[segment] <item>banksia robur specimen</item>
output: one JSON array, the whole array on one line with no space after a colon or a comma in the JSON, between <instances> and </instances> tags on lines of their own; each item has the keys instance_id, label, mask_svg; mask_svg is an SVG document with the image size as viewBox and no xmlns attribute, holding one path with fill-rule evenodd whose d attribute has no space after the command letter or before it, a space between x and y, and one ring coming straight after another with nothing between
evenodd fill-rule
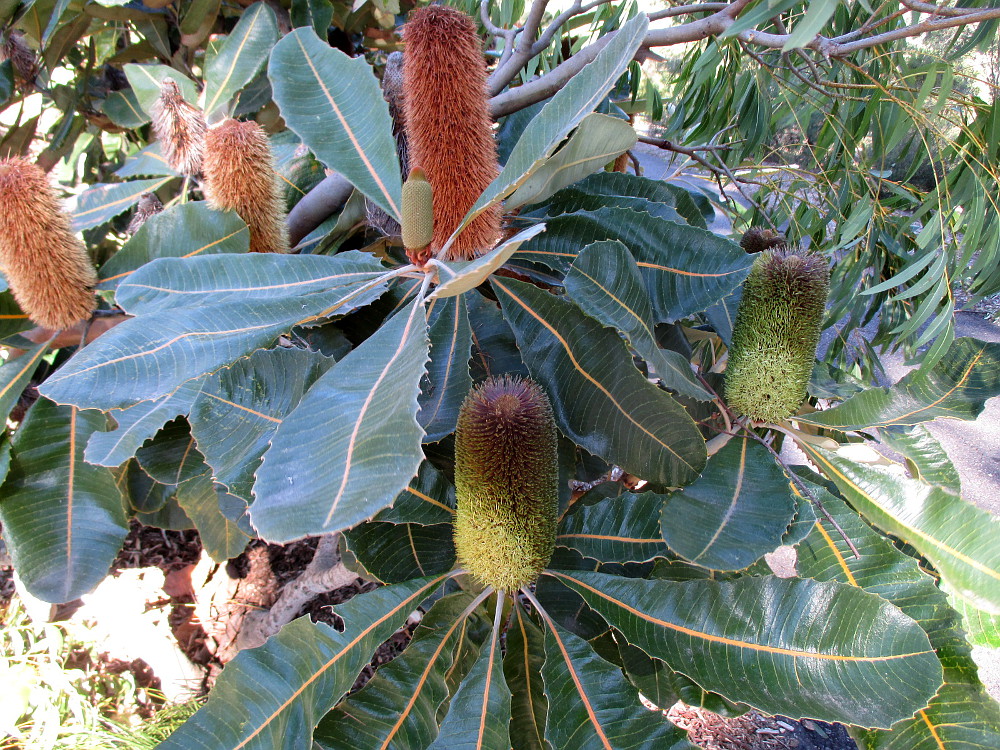
<instances>
[{"instance_id":1,"label":"banksia robur specimen","mask_svg":"<svg viewBox=\"0 0 1000 750\"><path fill-rule=\"evenodd\" d=\"M89 317L95 308L95 298L92 288L97 282L97 277L83 244L72 231L70 221L46 174L41 168L22 158L0 159L0 264L18 304L33 322L46 328L63 329Z\"/></svg>"},{"instance_id":2,"label":"banksia robur specimen","mask_svg":"<svg viewBox=\"0 0 1000 750\"><path fill-rule=\"evenodd\" d=\"M755 261L745 283L734 326L725 379L725 396L727 404L737 412L758 421L777 422L795 414L806 397L806 390L814 365L829 288L830 273L826 260L819 255L781 248L764 251Z\"/></svg>"},{"instance_id":3,"label":"banksia robur specimen","mask_svg":"<svg viewBox=\"0 0 1000 750\"><path fill-rule=\"evenodd\" d=\"M781 247L787 244L786 238L782 235L770 229L764 229L753 227L745 232L740 240L740 246L749 254L759 253L769 249Z\"/></svg>"},{"instance_id":4,"label":"banksia robur specimen","mask_svg":"<svg viewBox=\"0 0 1000 750\"><path fill-rule=\"evenodd\" d=\"M234 119L226 119L206 133L203 168L204 180L203 189L210 206L216 210L234 210L250 227L250 252L288 252L289 244L282 191L265 131L256 122L241 122Z\"/></svg>"},{"instance_id":5,"label":"banksia robur specimen","mask_svg":"<svg viewBox=\"0 0 1000 750\"><path fill-rule=\"evenodd\" d=\"M427 260L425 249L432 243L434 224L432 202L433 204L433 191L423 171L418 168L413 168L402 189L402 238L403 244L411 261L423 263Z\"/></svg>"},{"instance_id":6,"label":"banksia robur specimen","mask_svg":"<svg viewBox=\"0 0 1000 750\"><path fill-rule=\"evenodd\" d=\"M486 86L486 69L480 40L473 20L460 11L445 6L430 6L414 12L403 30L405 45L403 86L404 94L405 128L411 166L423 168L434 191L434 238L430 249L445 260L473 259L492 248L500 234L500 206L495 206L479 215L458 237L446 255L439 254L442 247L481 194L499 172Z\"/></svg>"},{"instance_id":7,"label":"banksia robur specimen","mask_svg":"<svg viewBox=\"0 0 1000 750\"><path fill-rule=\"evenodd\" d=\"M557 518L558 488L557 437L551 406L545 394L534 381L505 377L488 380L471 391L461 407L455 439L456 466L455 477L457 503L454 531L459 565L469 571L479 583L501 590L513 591L533 581L549 562L553 552Z\"/></svg>"},{"instance_id":8,"label":"banksia robur specimen","mask_svg":"<svg viewBox=\"0 0 1000 750\"><path fill-rule=\"evenodd\" d=\"M149 109L154 131L161 145L162 154L171 168L185 175L196 175L201 172L207 125L202 111L189 103L184 99L177 84L171 78L165 78L161 83L160 95Z\"/></svg>"}]
</instances>

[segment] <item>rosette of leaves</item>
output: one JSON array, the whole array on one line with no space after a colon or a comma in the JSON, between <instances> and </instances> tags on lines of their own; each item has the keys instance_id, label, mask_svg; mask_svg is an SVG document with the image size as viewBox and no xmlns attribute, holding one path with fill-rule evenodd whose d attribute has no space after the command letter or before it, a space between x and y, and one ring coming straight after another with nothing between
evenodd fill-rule
<instances>
[{"instance_id":1,"label":"rosette of leaves","mask_svg":"<svg viewBox=\"0 0 1000 750\"><path fill-rule=\"evenodd\" d=\"M278 542L337 532L358 569L385 584L339 607L343 631L300 619L227 665L208 703L166 746L249 747L327 746L685 747L683 734L642 708L638 692L665 708L679 697L733 712L745 708L846 722L872 747L934 747L935 738L970 737L988 748L998 736L998 714L971 668L958 617L923 570L933 569L950 593L986 617L1000 609L996 522L961 499L953 466L919 424L940 416L973 419L1000 389L998 345L961 338L934 364L887 388L859 391L843 378L814 376L809 395L843 403L788 424L750 429L731 414L716 391L736 301L752 259L735 243L705 229L712 206L679 185L600 171L615 117L608 96L647 33L643 15L623 23L592 61L547 103L499 129L504 166L463 220L504 201L512 231L496 248L471 262L408 264L400 252L368 252L368 239L354 233L360 201L351 202L306 245L314 254L247 254L246 224L199 201L168 205L100 268L101 292L131 317L87 345L42 366L43 345L0 368L5 405L11 408L39 365L40 395L10 441L0 518L20 579L31 592L55 602L75 598L101 581L132 517L164 526L196 526L218 561L236 554L250 535ZM472 383L503 375L530 375L548 393L560 439L557 550L536 584L503 594L479 589L453 564L453 434L461 402ZM369 63L332 49L306 26L273 45L267 77L288 133L272 141L293 154L300 143L390 216L400 219L402 185L389 112ZM361 690L350 692L374 653L417 610L421 621L407 648ZM790 580L771 576L761 557L784 543L808 547L820 561ZM859 432L893 445L906 464L864 463L844 449ZM770 452L778 433L804 447L821 476L794 471ZM850 544L885 550L889 534L910 546L854 564ZM898 567L927 595L923 609L892 585ZM594 173L574 171L582 153Z\"/></svg>"}]
</instances>

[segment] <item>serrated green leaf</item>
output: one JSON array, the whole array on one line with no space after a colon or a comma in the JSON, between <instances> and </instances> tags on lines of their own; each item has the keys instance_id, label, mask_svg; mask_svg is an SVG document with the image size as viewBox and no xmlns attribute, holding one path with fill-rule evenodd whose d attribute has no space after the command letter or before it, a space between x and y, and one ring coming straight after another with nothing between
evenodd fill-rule
<instances>
[{"instance_id":1,"label":"serrated green leaf","mask_svg":"<svg viewBox=\"0 0 1000 750\"><path fill-rule=\"evenodd\" d=\"M660 531L659 517L666 496L648 492L638 494L627 493L588 504L588 495L584 495L574 506L574 510L563 519L557 530L556 544L575 549L585 556L604 562L642 562L666 555L668 551Z\"/></svg>"},{"instance_id":2,"label":"serrated green leaf","mask_svg":"<svg viewBox=\"0 0 1000 750\"><path fill-rule=\"evenodd\" d=\"M901 552L876 532L840 500L820 489L823 504L860 552L860 559L854 556L836 528L825 518L816 521L812 532L797 548L797 569L799 574L820 580L835 580L871 591L895 604L924 628L944 667L945 683L934 698L914 716L894 725L890 731L855 732L863 750L938 750L942 748L991 747L1000 739L1000 708L986 693L977 676L977 668L962 635L960 619L948 605L944 594L918 566L917 561Z\"/></svg>"},{"instance_id":3,"label":"serrated green leaf","mask_svg":"<svg viewBox=\"0 0 1000 750\"><path fill-rule=\"evenodd\" d=\"M456 555L453 540L453 528L451 523L428 525L409 523L395 524L375 522L364 522L342 533L352 554L371 576L384 583L396 583L450 570L454 565Z\"/></svg>"},{"instance_id":4,"label":"serrated green leaf","mask_svg":"<svg viewBox=\"0 0 1000 750\"><path fill-rule=\"evenodd\" d=\"M188 413L203 384L203 378L197 378L181 385L176 390L152 401L143 401L127 409L109 411L110 416L117 422L117 428L109 432L95 432L87 443L84 459L89 463L109 467L117 467L133 456L146 441L154 437L163 425L177 417Z\"/></svg>"},{"instance_id":5,"label":"serrated green leaf","mask_svg":"<svg viewBox=\"0 0 1000 750\"><path fill-rule=\"evenodd\" d=\"M455 504L455 488L442 473L431 465L427 460L420 464L417 476L394 501L392 506L379 512L372 520L391 523L415 523L428 525L442 523L449 523L453 520Z\"/></svg>"},{"instance_id":6,"label":"serrated green leaf","mask_svg":"<svg viewBox=\"0 0 1000 750\"><path fill-rule=\"evenodd\" d=\"M73 407L59 406L45 399L38 399L17 431L12 442L12 461L0 506L0 517L4 530L4 537L23 585L34 596L51 603L68 602L95 588L106 575L128 532L122 497L110 469L88 465L83 458L83 449L90 434L105 427L105 416L96 412L83 412Z\"/></svg>"},{"instance_id":7,"label":"serrated green leaf","mask_svg":"<svg viewBox=\"0 0 1000 750\"><path fill-rule=\"evenodd\" d=\"M617 335L584 315L577 307L527 283L495 278L492 283L533 376L545 389L552 402L556 422L564 434L585 449L649 481L669 486L680 486L693 480L703 468L706 458L705 443L690 417L668 394L647 381L632 365L624 344Z\"/></svg>"},{"instance_id":8,"label":"serrated green leaf","mask_svg":"<svg viewBox=\"0 0 1000 750\"><path fill-rule=\"evenodd\" d=\"M883 443L904 457L908 469L914 478L939 487L957 496L961 496L961 477L941 444L925 425L915 425L910 427L899 427L880 431L879 436Z\"/></svg>"},{"instance_id":9,"label":"serrated green leaf","mask_svg":"<svg viewBox=\"0 0 1000 750\"><path fill-rule=\"evenodd\" d=\"M411 643L403 654L378 671L362 691L352 696L327 716L316 729L315 742L324 750L355 750L359 747L392 747L401 750L415 750L426 747L438 734L438 712L449 696L449 671L454 671L459 681L472 665L492 623L478 601L463 591L440 599L424 616Z\"/></svg>"},{"instance_id":10,"label":"serrated green leaf","mask_svg":"<svg viewBox=\"0 0 1000 750\"><path fill-rule=\"evenodd\" d=\"M422 386L418 421L425 431L424 442L436 442L454 432L461 404L471 389L473 383L469 370L472 342L472 333L464 298L452 297L435 303L429 330L430 346L430 359L427 369L427 376Z\"/></svg>"},{"instance_id":11,"label":"serrated green leaf","mask_svg":"<svg viewBox=\"0 0 1000 750\"><path fill-rule=\"evenodd\" d=\"M876 595L839 583L751 576L729 581L646 581L586 572L562 573L547 571L543 576L552 576L575 591L631 643L695 680L704 688L766 712L883 727L911 715L929 701L941 683L941 667L924 633L916 623Z\"/></svg>"},{"instance_id":12,"label":"serrated green leaf","mask_svg":"<svg viewBox=\"0 0 1000 750\"><path fill-rule=\"evenodd\" d=\"M410 613L446 579L444 575L377 589L355 597L337 609L346 626L341 633L323 623L311 623L307 617L293 621L261 647L240 652L223 670L206 704L159 746L163 750L189 750L193 747L236 750L271 750L276 747L310 747L314 727L328 710L350 689L359 673L368 664L375 649L403 624Z\"/></svg>"},{"instance_id":13,"label":"serrated green leaf","mask_svg":"<svg viewBox=\"0 0 1000 750\"><path fill-rule=\"evenodd\" d=\"M988 512L980 509L940 488L887 471L880 467L862 465L806 444L801 444L804 450L833 481L847 500L877 526L907 541L934 564L949 588L970 601L973 605L992 613L1000 613L1000 547L996 543L1000 530L1000 520Z\"/></svg>"},{"instance_id":14,"label":"serrated green leaf","mask_svg":"<svg viewBox=\"0 0 1000 750\"><path fill-rule=\"evenodd\" d=\"M144 111L133 89L129 88L121 91L114 91L109 93L102 104L102 110L115 124L125 128L134 129L142 126L150 122L150 116Z\"/></svg>"},{"instance_id":15,"label":"serrated green leaf","mask_svg":"<svg viewBox=\"0 0 1000 750\"><path fill-rule=\"evenodd\" d=\"M402 184L388 107L370 67L363 57L351 58L321 41L312 28L299 28L286 35L272 50L268 71L274 97L287 124L325 165L343 175L358 189L395 219L400 220Z\"/></svg>"},{"instance_id":16,"label":"serrated green leaf","mask_svg":"<svg viewBox=\"0 0 1000 750\"><path fill-rule=\"evenodd\" d=\"M416 420L419 385L428 357L427 327L423 305L416 299L321 377L277 429L258 473L250 515L263 539L286 540L350 527L390 505L415 475L423 456L421 444L423 432Z\"/></svg>"},{"instance_id":17,"label":"serrated green leaf","mask_svg":"<svg viewBox=\"0 0 1000 750\"><path fill-rule=\"evenodd\" d=\"M237 556L242 552L249 540L248 535L241 530L238 525L223 514L220 508L220 495L217 491L210 474L207 473L183 482L177 487L176 500L187 515L194 523L206 552L213 561L222 563Z\"/></svg>"},{"instance_id":18,"label":"serrated green leaf","mask_svg":"<svg viewBox=\"0 0 1000 750\"><path fill-rule=\"evenodd\" d=\"M452 699L449 708L436 739L428 750L509 750L511 746L509 731L509 719L511 712L511 693L503 677L499 627L495 626L491 637L484 645L478 659Z\"/></svg>"},{"instance_id":19,"label":"serrated green leaf","mask_svg":"<svg viewBox=\"0 0 1000 750\"><path fill-rule=\"evenodd\" d=\"M968 638L968 642L975 646L983 646L996 649L1000 647L1000 615L990 614L976 608L960 597L951 597L949 601L951 606L962 616L963 626Z\"/></svg>"},{"instance_id":20,"label":"serrated green leaf","mask_svg":"<svg viewBox=\"0 0 1000 750\"><path fill-rule=\"evenodd\" d=\"M541 671L544 661L544 635L537 625L529 618L520 603L515 602L510 625L506 634L506 650L504 662L504 671L507 684L511 692L510 719L509 734L514 750L548 750L548 745L544 738L548 704L545 694Z\"/></svg>"},{"instance_id":21,"label":"serrated green leaf","mask_svg":"<svg viewBox=\"0 0 1000 750\"><path fill-rule=\"evenodd\" d=\"M160 142L154 142L127 158L124 165L113 173L119 178L161 176L177 176L180 175L167 165L166 159L162 156Z\"/></svg>"},{"instance_id":22,"label":"serrated green leaf","mask_svg":"<svg viewBox=\"0 0 1000 750\"><path fill-rule=\"evenodd\" d=\"M255 472L275 432L285 417L293 411L305 393L333 364L333 360L316 353L298 349L277 348L260 351L208 376L192 405L189 418L193 435L212 470L215 480L226 487L231 493L249 503L253 500L251 491Z\"/></svg>"},{"instance_id":23,"label":"serrated green leaf","mask_svg":"<svg viewBox=\"0 0 1000 750\"><path fill-rule=\"evenodd\" d=\"M633 147L637 139L636 133L628 121L597 113L591 113L584 118L559 151L550 157L523 182L505 202L505 209L509 210L531 203L545 200L562 188L572 184L603 168L610 162Z\"/></svg>"},{"instance_id":24,"label":"serrated green leaf","mask_svg":"<svg viewBox=\"0 0 1000 750\"><path fill-rule=\"evenodd\" d=\"M732 292L748 274L752 259L736 244L702 229L665 220L642 212L627 209L604 208L549 218L545 233L526 243L514 257L539 263L565 273L582 249L594 242L605 240L618 240L628 248L638 266L651 302L655 322L669 322L703 310Z\"/></svg>"},{"instance_id":25,"label":"serrated green leaf","mask_svg":"<svg viewBox=\"0 0 1000 750\"><path fill-rule=\"evenodd\" d=\"M469 293L464 297L469 313L473 334L473 353L470 364L470 370L475 383L487 378L507 374L527 376L528 371L523 362L513 332L501 313L497 304L478 293Z\"/></svg>"},{"instance_id":26,"label":"serrated green leaf","mask_svg":"<svg viewBox=\"0 0 1000 750\"><path fill-rule=\"evenodd\" d=\"M158 259L136 271L129 280L119 285L118 302L137 317L126 320L83 349L42 385L43 392L54 400L106 409L126 408L172 391L181 384L275 342L279 336L297 325L345 313L377 298L386 288L372 281L380 276L348 253L335 256L280 256L273 254L207 256L188 259ZM192 299L203 303L223 299L217 304L194 305ZM185 300L179 310L174 305L178 299ZM324 289L310 294L302 291Z\"/></svg>"},{"instance_id":27,"label":"serrated green leaf","mask_svg":"<svg viewBox=\"0 0 1000 750\"><path fill-rule=\"evenodd\" d=\"M208 472L208 467L191 433L190 426L185 417L179 417L165 424L152 440L137 451L136 459L144 471L156 481L166 485L178 485Z\"/></svg>"},{"instance_id":28,"label":"serrated green leaf","mask_svg":"<svg viewBox=\"0 0 1000 750\"><path fill-rule=\"evenodd\" d=\"M1000 393L1000 343L989 343L970 338L959 338L929 372L922 368L906 375L898 383L888 388L870 388L852 397L840 405L828 410L796 418L803 422L841 431L900 425L912 425L942 417L971 420L982 412L986 400Z\"/></svg>"},{"instance_id":29,"label":"serrated green leaf","mask_svg":"<svg viewBox=\"0 0 1000 750\"><path fill-rule=\"evenodd\" d=\"M88 188L77 197L76 206L72 213L72 229L77 232L100 226L132 207L139 199L143 193L154 192L169 182L174 177L161 178L110 184L97 184Z\"/></svg>"},{"instance_id":30,"label":"serrated green leaf","mask_svg":"<svg viewBox=\"0 0 1000 750\"><path fill-rule=\"evenodd\" d=\"M688 360L678 353L658 347L653 327L652 310L638 267L625 246L619 241L595 242L582 249L570 268L564 281L567 293L583 311L604 325L621 331L634 349L647 363L666 386L697 400L711 400L712 396L695 378Z\"/></svg>"},{"instance_id":31,"label":"serrated green leaf","mask_svg":"<svg viewBox=\"0 0 1000 750\"><path fill-rule=\"evenodd\" d=\"M459 232L483 210L511 194L538 168L557 146L601 101L625 69L641 43L649 23L645 14L639 13L634 18L622 25L610 42L601 49L595 58L557 92L528 124L511 153L498 177L491 183L469 211L455 232Z\"/></svg>"},{"instance_id":32,"label":"serrated green leaf","mask_svg":"<svg viewBox=\"0 0 1000 750\"><path fill-rule=\"evenodd\" d=\"M548 715L545 728L546 738L553 748L607 749L622 750L651 747L673 750L686 750L693 747L686 739L686 733L671 724L661 715L642 709L637 691L627 682L619 669L598 657L587 642L547 618L545 638L545 663L542 670L548 704Z\"/></svg>"},{"instance_id":33,"label":"serrated green leaf","mask_svg":"<svg viewBox=\"0 0 1000 750\"><path fill-rule=\"evenodd\" d=\"M249 248L249 232L245 223L235 212L223 212L210 209L206 202L192 202L173 206L149 218L129 241L100 268L98 289L115 289L137 269L155 259L163 257L188 258L204 254L229 253L247 253Z\"/></svg>"},{"instance_id":34,"label":"serrated green leaf","mask_svg":"<svg viewBox=\"0 0 1000 750\"><path fill-rule=\"evenodd\" d=\"M796 512L796 503L789 488L789 480L764 446L748 438L734 438L709 459L702 476L686 487L669 495L662 509L660 522L663 538L672 550L691 562L715 570L742 570L778 547Z\"/></svg>"},{"instance_id":35,"label":"serrated green leaf","mask_svg":"<svg viewBox=\"0 0 1000 750\"><path fill-rule=\"evenodd\" d=\"M239 20L207 67L205 74L204 111L208 115L223 107L242 89L251 82L262 68L278 38L277 22L273 11L262 1L245 8Z\"/></svg>"},{"instance_id":36,"label":"serrated green leaf","mask_svg":"<svg viewBox=\"0 0 1000 750\"><path fill-rule=\"evenodd\" d=\"M14 299L12 292L8 289L0 293L0 337L6 337L33 328L34 324L20 308ZM6 278L3 283L6 285Z\"/></svg>"},{"instance_id":37,"label":"serrated green leaf","mask_svg":"<svg viewBox=\"0 0 1000 750\"><path fill-rule=\"evenodd\" d=\"M330 0L293 0L290 15L293 28L304 27L312 27L320 38L325 37L333 18L334 11Z\"/></svg>"},{"instance_id":38,"label":"serrated green leaf","mask_svg":"<svg viewBox=\"0 0 1000 750\"><path fill-rule=\"evenodd\" d=\"M44 342L25 351L21 356L9 360L0 367L0 421L5 423L12 409L16 405L43 357L48 351L48 343Z\"/></svg>"}]
</instances>

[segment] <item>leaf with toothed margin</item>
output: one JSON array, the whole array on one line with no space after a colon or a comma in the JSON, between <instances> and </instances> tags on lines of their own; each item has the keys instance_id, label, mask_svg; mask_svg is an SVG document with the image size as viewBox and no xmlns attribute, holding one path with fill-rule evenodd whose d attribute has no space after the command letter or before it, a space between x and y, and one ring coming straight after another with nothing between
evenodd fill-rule
<instances>
[{"instance_id":1,"label":"leaf with toothed margin","mask_svg":"<svg viewBox=\"0 0 1000 750\"><path fill-rule=\"evenodd\" d=\"M545 730L546 737L552 748L612 748L626 750L654 747L666 750L695 750L686 739L687 733L673 725L660 715L645 710L640 702L638 692L627 681L618 667L601 659L586 641L548 620L545 636L545 661L542 672L549 709Z\"/></svg>"},{"instance_id":2,"label":"leaf with toothed margin","mask_svg":"<svg viewBox=\"0 0 1000 750\"><path fill-rule=\"evenodd\" d=\"M586 571L548 571L544 574L576 592L630 643L696 681L701 687L765 712L885 728L925 706L941 685L942 668L925 634L917 623L877 595L834 582L749 576L727 581L699 580L680 582L630 579Z\"/></svg>"},{"instance_id":3,"label":"leaf with toothed margin","mask_svg":"<svg viewBox=\"0 0 1000 750\"><path fill-rule=\"evenodd\" d=\"M22 583L31 594L46 602L59 603L70 601L94 589L106 575L128 532L122 496L110 469L87 464L83 457L84 447L91 434L106 427L106 419L101 413L58 405L44 398L35 402L13 438L11 467L5 482L0 514L5 539Z\"/></svg>"},{"instance_id":4,"label":"leaf with toothed margin","mask_svg":"<svg viewBox=\"0 0 1000 750\"><path fill-rule=\"evenodd\" d=\"M491 281L532 375L548 393L559 430L581 447L648 481L669 486L681 486L696 478L707 460L705 442L690 416L670 395L647 380L631 363L625 344L617 334L586 315L573 303L526 283L508 279L495 278Z\"/></svg>"},{"instance_id":5,"label":"leaf with toothed margin","mask_svg":"<svg viewBox=\"0 0 1000 750\"><path fill-rule=\"evenodd\" d=\"M447 576L442 575L382 588L357 596L336 608L346 628L341 633L324 624L311 622L307 616L288 624L262 646L240 652L223 670L205 705L157 747L161 750L191 750L195 748L240 748L246 750L311 747L314 727L342 696L350 690L362 669L369 664L374 650L404 624L410 613L437 589Z\"/></svg>"},{"instance_id":6,"label":"leaf with toothed margin","mask_svg":"<svg viewBox=\"0 0 1000 750\"><path fill-rule=\"evenodd\" d=\"M376 299L384 290L377 260L359 253L331 257L252 254L208 256L188 259L159 259L142 267L118 287L119 303L137 317L126 320L80 351L44 382L39 391L53 400L86 408L120 409L163 396L189 380L214 371L254 351L271 346L279 336L298 325L349 312Z\"/></svg>"},{"instance_id":7,"label":"leaf with toothed margin","mask_svg":"<svg viewBox=\"0 0 1000 750\"><path fill-rule=\"evenodd\" d=\"M284 418L291 413L314 382L334 364L334 360L309 350L279 348L259 351L207 377L190 410L189 419L193 435L212 470L216 481L248 503L253 499L251 491L256 471L273 435Z\"/></svg>"},{"instance_id":8,"label":"leaf with toothed margin","mask_svg":"<svg viewBox=\"0 0 1000 750\"><path fill-rule=\"evenodd\" d=\"M796 546L798 575L821 580L835 580L873 592L897 605L926 631L944 669L944 684L927 706L893 726L890 731L851 729L863 750L940 750L944 748L984 748L1000 746L1000 708L983 687L962 630L965 624L931 576L921 570L918 561L902 552L870 526L840 499L821 489L822 502L838 526L825 518L817 518L809 535ZM842 528L860 553L857 559L839 533Z\"/></svg>"},{"instance_id":9,"label":"leaf with toothed margin","mask_svg":"<svg viewBox=\"0 0 1000 750\"><path fill-rule=\"evenodd\" d=\"M472 343L472 333L464 297L455 297L435 302L429 327L430 345L430 359L427 376L423 382L418 420L426 432L424 443L436 442L455 431L460 407L473 384L469 368Z\"/></svg>"},{"instance_id":10,"label":"leaf with toothed margin","mask_svg":"<svg viewBox=\"0 0 1000 750\"><path fill-rule=\"evenodd\" d=\"M308 535L326 533L351 527L387 506L408 486L423 459L422 430L417 422L419 386L428 358L427 324L423 305L416 299L383 324L380 329L321 376L276 431L257 474L250 516L261 537L273 541L288 541Z\"/></svg>"},{"instance_id":11,"label":"leaf with toothed margin","mask_svg":"<svg viewBox=\"0 0 1000 750\"><path fill-rule=\"evenodd\" d=\"M110 411L110 415L117 423L117 428L108 432L95 432L88 441L85 452L85 460L89 463L102 466L117 467L133 456L144 443L154 437L163 425L179 416L187 414L202 388L204 378L196 378L181 385L171 393L151 401L143 401L130 408Z\"/></svg>"}]
</instances>

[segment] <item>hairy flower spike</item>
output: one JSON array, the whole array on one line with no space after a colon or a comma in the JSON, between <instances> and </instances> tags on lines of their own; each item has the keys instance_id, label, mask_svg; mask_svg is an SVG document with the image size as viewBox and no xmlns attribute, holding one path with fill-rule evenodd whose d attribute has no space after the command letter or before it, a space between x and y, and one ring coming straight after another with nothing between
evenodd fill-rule
<instances>
[{"instance_id":1,"label":"hairy flower spike","mask_svg":"<svg viewBox=\"0 0 1000 750\"><path fill-rule=\"evenodd\" d=\"M422 169L414 168L403 186L402 197L402 238L404 247L408 250L420 250L430 244L433 238L432 189Z\"/></svg>"},{"instance_id":2,"label":"hairy flower spike","mask_svg":"<svg viewBox=\"0 0 1000 750\"><path fill-rule=\"evenodd\" d=\"M234 119L227 119L208 131L205 138L204 179L204 191L210 206L215 209L235 211L250 227L250 252L288 252L289 244L282 191L265 131L256 122L241 122Z\"/></svg>"},{"instance_id":3,"label":"hairy flower spike","mask_svg":"<svg viewBox=\"0 0 1000 750\"><path fill-rule=\"evenodd\" d=\"M19 89L27 94L34 89L34 84L38 71L38 59L35 53L24 40L24 36L22 32L12 29L4 42L0 43L0 63L10 60L14 71L20 80Z\"/></svg>"},{"instance_id":4,"label":"hairy flower spike","mask_svg":"<svg viewBox=\"0 0 1000 750\"><path fill-rule=\"evenodd\" d=\"M455 541L459 564L466 569L482 584L501 590L513 591L533 581L549 562L553 553L558 504L557 436L551 407L545 393L531 380L503 377L488 380L469 393L461 408L456 433L456 494Z\"/></svg>"},{"instance_id":5,"label":"hairy flower spike","mask_svg":"<svg viewBox=\"0 0 1000 750\"><path fill-rule=\"evenodd\" d=\"M442 6L430 6L414 12L404 29L405 50L403 75L405 124L411 166L423 168L434 191L434 237L431 248L437 254L472 206L499 171L486 85L486 69L480 40L473 20L459 10ZM495 206L481 214L458 236L444 260L472 259L492 248L500 234L500 206Z\"/></svg>"},{"instance_id":6,"label":"hairy flower spike","mask_svg":"<svg viewBox=\"0 0 1000 750\"><path fill-rule=\"evenodd\" d=\"M141 227L147 221L153 216L163 211L164 207L162 203L154 193L141 193L134 215L129 224L126 231L132 237Z\"/></svg>"},{"instance_id":7,"label":"hairy flower spike","mask_svg":"<svg viewBox=\"0 0 1000 750\"><path fill-rule=\"evenodd\" d=\"M813 253L797 253L785 248L765 250L756 260L745 283L734 326L725 379L725 394L728 405L738 412L759 421L776 422L795 414L805 398L807 386L813 369L829 287L830 271L825 259Z\"/></svg>"},{"instance_id":8,"label":"hairy flower spike","mask_svg":"<svg viewBox=\"0 0 1000 750\"><path fill-rule=\"evenodd\" d=\"M97 282L97 277L83 244L73 232L69 220L46 174L41 168L22 158L12 158L0 161L0 266L5 274L17 302L33 322L46 328L63 329L89 317L95 308L95 298L92 288Z\"/></svg>"},{"instance_id":9,"label":"hairy flower spike","mask_svg":"<svg viewBox=\"0 0 1000 750\"><path fill-rule=\"evenodd\" d=\"M160 95L150 108L154 132L160 142L163 155L170 167L176 171L186 175L196 175L201 171L204 151L204 145L207 127L203 113L184 99L177 84L171 78L165 78L161 83Z\"/></svg>"}]
</instances>

